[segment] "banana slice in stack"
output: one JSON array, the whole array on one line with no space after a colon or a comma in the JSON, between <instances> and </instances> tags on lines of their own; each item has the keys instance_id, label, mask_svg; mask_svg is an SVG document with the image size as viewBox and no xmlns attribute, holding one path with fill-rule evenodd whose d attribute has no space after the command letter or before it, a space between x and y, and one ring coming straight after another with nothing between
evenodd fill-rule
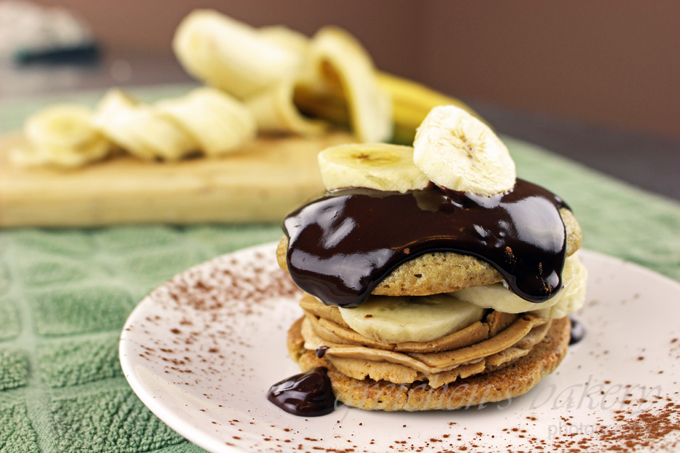
<instances>
[{"instance_id":1,"label":"banana slice in stack","mask_svg":"<svg viewBox=\"0 0 680 453\"><path fill-rule=\"evenodd\" d=\"M539 310L535 310L534 313L547 318L556 319L569 315L577 311L584 305L586 293L587 277L587 269L580 261L576 255L573 255L565 261L565 269L563 272L563 279L569 278L569 282L565 283L564 287L556 297L559 296L559 301L550 307Z\"/></svg>"},{"instance_id":2,"label":"banana slice in stack","mask_svg":"<svg viewBox=\"0 0 680 453\"><path fill-rule=\"evenodd\" d=\"M284 45L279 45L259 35L253 27L211 10L196 10L188 15L180 24L173 39L173 49L182 66L193 76L211 85L224 90L240 99L244 99L263 91L285 80L294 78L303 64L303 60L301 56Z\"/></svg>"},{"instance_id":3,"label":"banana slice in stack","mask_svg":"<svg viewBox=\"0 0 680 453\"><path fill-rule=\"evenodd\" d=\"M135 156L145 160L152 160L158 158L171 161L178 159L200 147L193 137L171 122L162 118L149 106L141 103L120 90L112 89L106 94L97 107L92 123L106 136L122 148Z\"/></svg>"},{"instance_id":4,"label":"banana slice in stack","mask_svg":"<svg viewBox=\"0 0 680 453\"><path fill-rule=\"evenodd\" d=\"M28 141L30 146L26 148L14 149L10 155L10 159L16 164L25 166L48 165L63 167L76 167L92 161L100 160L107 156L113 146L98 130L91 125L92 111L85 106L68 104L59 104L42 110L29 117L24 124L24 134Z\"/></svg>"},{"instance_id":5,"label":"banana slice in stack","mask_svg":"<svg viewBox=\"0 0 680 453\"><path fill-rule=\"evenodd\" d=\"M506 146L488 126L461 108L453 106L443 106L432 109L417 131L414 143L414 163L433 182L439 186L453 190L489 196L510 191L514 187L516 179L515 165Z\"/></svg>"},{"instance_id":6,"label":"banana slice in stack","mask_svg":"<svg viewBox=\"0 0 680 453\"><path fill-rule=\"evenodd\" d=\"M587 271L576 254L566 258L562 275L563 287L552 299L536 305L521 298L505 287L503 283L472 287L451 293L449 295L483 308L489 308L506 313L515 313L534 312L548 318L559 318L572 313L581 307L585 299L585 284L587 280Z\"/></svg>"},{"instance_id":7,"label":"banana slice in stack","mask_svg":"<svg viewBox=\"0 0 680 453\"><path fill-rule=\"evenodd\" d=\"M444 294L430 296L404 297L372 296L358 307L352 308L339 308L340 312L343 319L353 330L369 338L379 341L390 343L405 342L411 341L418 342L430 341L460 330L482 319L485 309Z\"/></svg>"},{"instance_id":8,"label":"banana slice in stack","mask_svg":"<svg viewBox=\"0 0 680 453\"><path fill-rule=\"evenodd\" d=\"M405 146L378 143L376 144L351 144L334 146L323 150L318 156L318 162L324 184L327 190L332 190L349 187L362 187L385 191L396 191L403 192L425 188L429 183L428 178L413 164L413 148Z\"/></svg>"},{"instance_id":9,"label":"banana slice in stack","mask_svg":"<svg viewBox=\"0 0 680 453\"><path fill-rule=\"evenodd\" d=\"M257 131L255 120L250 111L241 103L224 92L214 88L205 87L196 89L185 96L180 98L160 101L155 104L156 113L161 119L176 123L181 128L188 132L201 150L208 156L219 156L237 150L245 144L254 139Z\"/></svg>"}]
</instances>

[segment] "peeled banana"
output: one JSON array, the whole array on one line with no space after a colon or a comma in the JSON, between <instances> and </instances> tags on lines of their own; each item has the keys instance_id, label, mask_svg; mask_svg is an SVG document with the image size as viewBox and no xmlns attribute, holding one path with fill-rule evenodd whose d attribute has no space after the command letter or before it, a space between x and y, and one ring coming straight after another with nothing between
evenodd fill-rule
<instances>
[{"instance_id":1,"label":"peeled banana","mask_svg":"<svg viewBox=\"0 0 680 453\"><path fill-rule=\"evenodd\" d=\"M240 99L244 99L275 85L283 80L294 78L303 63L302 57L285 45L280 45L275 41L261 37L253 27L212 10L196 10L183 19L176 31L173 41L173 51L182 65L191 75L211 85L224 90Z\"/></svg>"},{"instance_id":2,"label":"peeled banana","mask_svg":"<svg viewBox=\"0 0 680 453\"><path fill-rule=\"evenodd\" d=\"M453 190L489 196L510 191L514 187L516 179L515 165L506 146L488 126L462 109L454 106L443 106L432 109L418 129L414 143L414 163L436 185Z\"/></svg>"},{"instance_id":3,"label":"peeled banana","mask_svg":"<svg viewBox=\"0 0 680 453\"><path fill-rule=\"evenodd\" d=\"M386 142L392 137L391 102L389 94L379 86L376 71L370 56L353 36L338 27L324 27L310 39L302 34L284 27L266 27L258 30L214 11L200 10L192 13L183 20L174 36L173 47L178 59L188 72L200 80L231 93L248 104L256 117L261 131L290 132L306 135L317 135L325 129L319 122L310 121L305 116L309 114L325 120L329 120L299 105L297 100L302 99L313 107L324 103L325 98L340 98L345 106L347 123L361 142Z\"/></svg>"}]
</instances>

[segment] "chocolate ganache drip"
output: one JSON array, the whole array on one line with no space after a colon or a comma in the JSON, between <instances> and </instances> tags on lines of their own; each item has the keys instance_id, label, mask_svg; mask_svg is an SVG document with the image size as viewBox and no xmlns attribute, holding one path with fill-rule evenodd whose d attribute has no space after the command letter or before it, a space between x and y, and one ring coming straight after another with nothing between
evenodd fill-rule
<instances>
[{"instance_id":1,"label":"chocolate ganache drip","mask_svg":"<svg viewBox=\"0 0 680 453\"><path fill-rule=\"evenodd\" d=\"M558 209L567 206L561 199L540 186L518 179L513 191L489 197L441 189L433 185L425 189L400 193L361 188L351 188L332 191L293 212L284 220L283 229L289 240L287 262L292 279L302 289L327 303L349 308L361 304L382 279L398 266L425 253L438 252L452 252L474 256L489 263L503 275L511 290L524 299L537 303L548 300L562 287L561 276L566 254L566 231Z\"/></svg>"}]
</instances>

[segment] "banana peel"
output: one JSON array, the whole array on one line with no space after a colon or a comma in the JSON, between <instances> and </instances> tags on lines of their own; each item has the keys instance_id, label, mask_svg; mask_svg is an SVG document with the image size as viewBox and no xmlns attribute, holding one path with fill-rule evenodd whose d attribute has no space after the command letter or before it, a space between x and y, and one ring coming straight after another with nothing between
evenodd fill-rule
<instances>
[{"instance_id":1,"label":"banana peel","mask_svg":"<svg viewBox=\"0 0 680 453\"><path fill-rule=\"evenodd\" d=\"M414 81L384 72L380 71L377 75L379 86L390 94L392 98L392 113L394 133L391 141L396 144L412 145L416 131L427 115L435 107L445 105L453 105L461 108L486 123L484 119L469 106L460 100L443 94Z\"/></svg>"},{"instance_id":2,"label":"banana peel","mask_svg":"<svg viewBox=\"0 0 680 453\"><path fill-rule=\"evenodd\" d=\"M448 96L412 80L384 72L378 70L377 77L379 87L390 95L392 100L392 110L393 134L390 143L412 146L415 136L416 130L431 110L435 107L445 105L453 105L463 109L486 123L484 119L468 105L456 98ZM321 97L315 92L310 91L305 85L300 85L295 88L294 103L303 114L312 117L322 118L345 129L350 127L350 118L348 106L341 92L327 93Z\"/></svg>"}]
</instances>

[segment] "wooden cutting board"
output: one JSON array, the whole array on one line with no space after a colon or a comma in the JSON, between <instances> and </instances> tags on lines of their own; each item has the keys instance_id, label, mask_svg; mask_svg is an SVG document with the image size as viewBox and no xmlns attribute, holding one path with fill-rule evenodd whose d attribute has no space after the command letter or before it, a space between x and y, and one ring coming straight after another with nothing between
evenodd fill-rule
<instances>
[{"instance_id":1,"label":"wooden cutting board","mask_svg":"<svg viewBox=\"0 0 680 453\"><path fill-rule=\"evenodd\" d=\"M0 138L0 227L37 226L94 226L135 223L157 223L184 224L218 222L242 223L249 222L279 222L289 212L309 198L322 191L323 187L317 163L317 153L325 147L353 141L352 135L337 132L314 139L296 137L261 137L237 153L218 159L198 158L175 163L147 163L128 157L119 157L74 170L58 170L46 168L18 168L8 161L9 150L23 143L23 137L18 133Z\"/></svg>"}]
</instances>

